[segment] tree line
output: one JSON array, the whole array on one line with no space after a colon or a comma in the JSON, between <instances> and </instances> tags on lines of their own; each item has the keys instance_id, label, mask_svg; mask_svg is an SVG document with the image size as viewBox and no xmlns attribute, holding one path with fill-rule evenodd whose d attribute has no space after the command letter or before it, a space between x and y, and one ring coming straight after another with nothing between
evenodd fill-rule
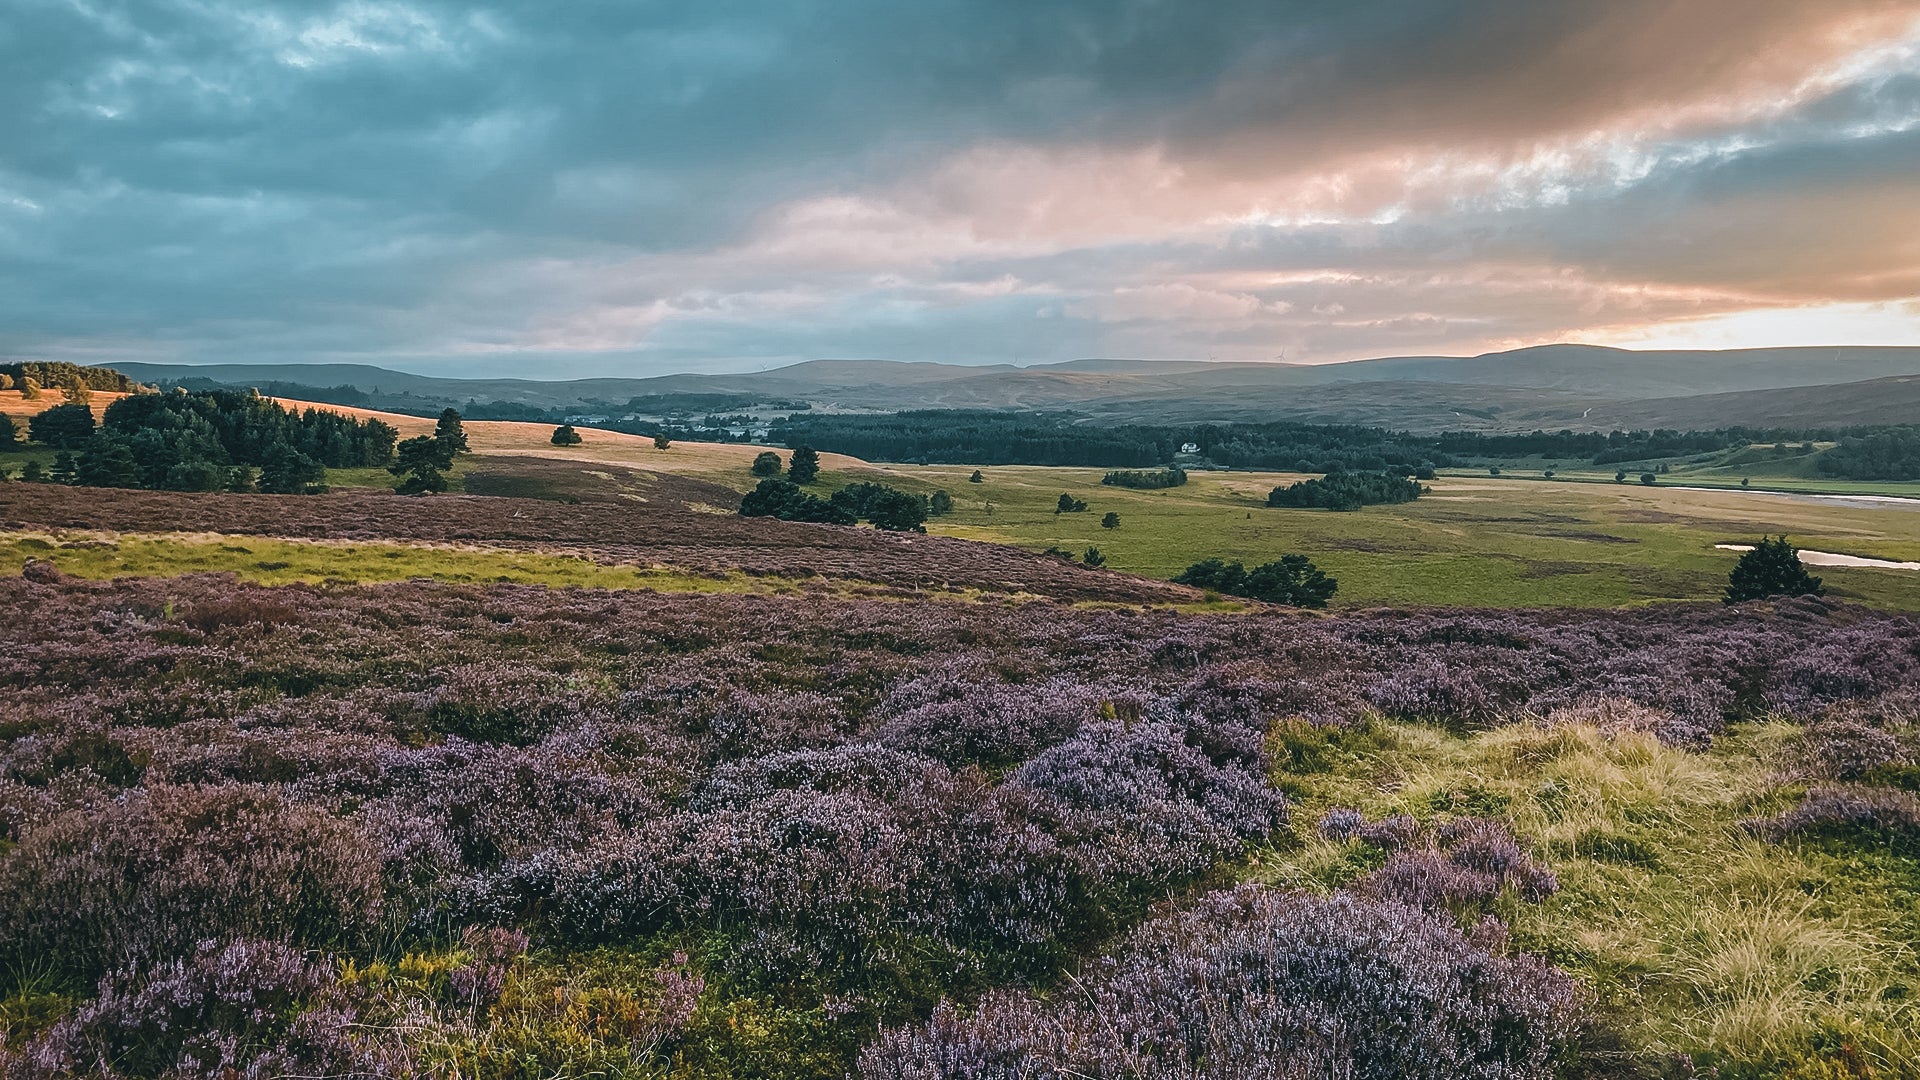
<instances>
[{"instance_id":1,"label":"tree line","mask_svg":"<svg viewBox=\"0 0 1920 1080\"><path fill-rule=\"evenodd\" d=\"M1117 470L1106 473L1101 480L1102 485L1125 487L1130 489L1153 490L1181 486L1188 482L1187 471L1176 466L1160 470Z\"/></svg>"},{"instance_id":2,"label":"tree line","mask_svg":"<svg viewBox=\"0 0 1920 1080\"><path fill-rule=\"evenodd\" d=\"M1920 424L1875 429L1840 438L1837 446L1815 459L1819 471L1834 477L1857 480L1903 481L1920 479Z\"/></svg>"},{"instance_id":3,"label":"tree line","mask_svg":"<svg viewBox=\"0 0 1920 1080\"><path fill-rule=\"evenodd\" d=\"M1138 470L1167 465L1188 452L1217 466L1321 473L1400 471L1464 466L1474 459L1539 456L1606 464L1726 450L1751 443L1868 437L1890 429L1787 429L1730 427L1699 431L1656 429L1602 433L1565 431L1501 435L1465 432L1418 435L1376 427L1289 422L1176 425L1112 425L1091 423L1071 412L998 412L979 410L920 410L881 415L804 415L777 419L770 426L769 441L786 445L808 445L869 460L951 464L1006 464L1098 467L1117 470Z\"/></svg>"},{"instance_id":4,"label":"tree line","mask_svg":"<svg viewBox=\"0 0 1920 1080\"><path fill-rule=\"evenodd\" d=\"M0 364L0 391L11 390L24 392L30 399L42 390L58 390L71 387L113 393L134 393L144 388L139 383L120 372L112 369L61 362L31 361Z\"/></svg>"},{"instance_id":5,"label":"tree line","mask_svg":"<svg viewBox=\"0 0 1920 1080\"><path fill-rule=\"evenodd\" d=\"M280 493L306 493L324 489L325 469L384 465L393 454L397 431L378 420L364 420L318 410L295 412L258 395L236 391L141 393L115 401L96 428L91 408L78 402L55 406L31 418L28 431L32 440L60 451L48 479L87 486L185 491L256 490Z\"/></svg>"}]
</instances>

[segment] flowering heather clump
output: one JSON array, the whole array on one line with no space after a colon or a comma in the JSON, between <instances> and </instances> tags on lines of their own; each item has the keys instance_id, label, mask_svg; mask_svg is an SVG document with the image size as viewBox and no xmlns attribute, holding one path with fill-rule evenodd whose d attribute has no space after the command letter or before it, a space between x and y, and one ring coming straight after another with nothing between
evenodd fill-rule
<instances>
[{"instance_id":1,"label":"flowering heather clump","mask_svg":"<svg viewBox=\"0 0 1920 1080\"><path fill-rule=\"evenodd\" d=\"M226 943L202 942L189 957L161 963L147 970L126 968L101 981L99 996L37 1037L14 1048L0 1047L0 1076L51 1079L79 1075L192 1077L306 1075L410 1076L403 1055L357 1041L349 1034L358 1016L350 1006L327 999L334 982L333 964L285 946L255 939Z\"/></svg>"},{"instance_id":2,"label":"flowering heather clump","mask_svg":"<svg viewBox=\"0 0 1920 1080\"><path fill-rule=\"evenodd\" d=\"M0 857L0 950L13 962L52 963L83 978L128 963L184 956L202 939L230 936L284 936L312 946L359 942L373 929L382 909L381 866L370 844L347 823L321 810L292 803L272 789L237 784L226 788L139 788L97 811L70 811L24 833L17 847Z\"/></svg>"},{"instance_id":3,"label":"flowering heather clump","mask_svg":"<svg viewBox=\"0 0 1920 1080\"><path fill-rule=\"evenodd\" d=\"M1791 747L1796 772L1810 778L1849 781L1863 781L1887 776L1920 763L1920 693L1910 688L1868 699L1837 704L1809 724Z\"/></svg>"},{"instance_id":4,"label":"flowering heather clump","mask_svg":"<svg viewBox=\"0 0 1920 1080\"><path fill-rule=\"evenodd\" d=\"M1324 897L1247 886L1208 895L1194 909L1145 924L1116 955L1097 961L1052 1002L1017 994L991 995L970 1017L944 1006L928 1024L887 1033L863 1054L858 1074L866 1080L952 1080L1146 1076L1175 1078L1352 1077L1362 1080L1518 1080L1549 1077L1555 1052L1574 1032L1580 1009L1572 980L1535 958L1493 956L1446 922L1406 907L1344 894Z\"/></svg>"},{"instance_id":5,"label":"flowering heather clump","mask_svg":"<svg viewBox=\"0 0 1920 1080\"><path fill-rule=\"evenodd\" d=\"M471 1011L476 1016L484 1012L498 1000L509 968L527 949L530 940L525 933L514 929L468 927L463 934L462 944L470 954L470 960L449 972L449 986L456 1004Z\"/></svg>"},{"instance_id":6,"label":"flowering heather clump","mask_svg":"<svg viewBox=\"0 0 1920 1080\"><path fill-rule=\"evenodd\" d=\"M1319 835L1326 839L1336 841L1347 841L1358 837L1362 828L1367 824L1365 816L1361 811L1351 808L1333 808L1326 812L1319 821L1317 828Z\"/></svg>"},{"instance_id":7,"label":"flowering heather clump","mask_svg":"<svg viewBox=\"0 0 1920 1080\"><path fill-rule=\"evenodd\" d=\"M1355 884L1359 893L1426 909L1470 917L1482 913L1505 890L1511 889L1524 900L1537 903L1560 890L1553 871L1523 850L1505 822L1468 816L1446 820L1430 831L1408 815L1395 815L1370 824L1358 810L1337 807L1325 813L1318 826L1321 836L1336 841L1358 840L1392 854L1385 865Z\"/></svg>"},{"instance_id":8,"label":"flowering heather clump","mask_svg":"<svg viewBox=\"0 0 1920 1080\"><path fill-rule=\"evenodd\" d=\"M1397 814L1372 823L1363 823L1357 828L1356 835L1363 842L1390 852L1395 852L1414 848L1425 841L1425 828L1411 815Z\"/></svg>"},{"instance_id":9,"label":"flowering heather clump","mask_svg":"<svg viewBox=\"0 0 1920 1080\"><path fill-rule=\"evenodd\" d=\"M1810 791L1798 805L1772 818L1754 819L1741 823L1753 834L1777 843L1795 837L1842 836L1864 836L1902 851L1920 851L1920 797L1901 790L1827 785Z\"/></svg>"},{"instance_id":10,"label":"flowering heather clump","mask_svg":"<svg viewBox=\"0 0 1920 1080\"><path fill-rule=\"evenodd\" d=\"M1649 733L1665 744L1703 750L1710 742L1710 732L1695 724L1690 724L1666 710L1641 704L1632 700L1608 695L1594 695L1551 709L1543 719L1548 726L1575 725L1591 726L1612 738L1629 733Z\"/></svg>"}]
</instances>

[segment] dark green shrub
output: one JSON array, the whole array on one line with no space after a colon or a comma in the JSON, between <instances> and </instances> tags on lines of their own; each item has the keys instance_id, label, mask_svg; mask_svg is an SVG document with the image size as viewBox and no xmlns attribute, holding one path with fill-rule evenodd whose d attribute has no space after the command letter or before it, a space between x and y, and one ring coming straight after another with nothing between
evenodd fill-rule
<instances>
[{"instance_id":1,"label":"dark green shrub","mask_svg":"<svg viewBox=\"0 0 1920 1080\"><path fill-rule=\"evenodd\" d=\"M1763 537L1753 549L1743 554L1730 573L1724 600L1729 604L1777 596L1819 595L1823 592L1822 579L1808 574L1795 549L1783 535L1776 538Z\"/></svg>"}]
</instances>

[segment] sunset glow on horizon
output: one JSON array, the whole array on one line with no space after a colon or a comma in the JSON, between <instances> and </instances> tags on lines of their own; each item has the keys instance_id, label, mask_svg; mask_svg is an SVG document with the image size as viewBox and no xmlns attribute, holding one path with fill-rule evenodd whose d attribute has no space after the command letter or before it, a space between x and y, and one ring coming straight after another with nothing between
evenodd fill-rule
<instances>
[{"instance_id":1,"label":"sunset glow on horizon","mask_svg":"<svg viewBox=\"0 0 1920 1080\"><path fill-rule=\"evenodd\" d=\"M0 45L0 93L9 104L0 154L0 355L85 361L358 362L439 374L559 377L748 369L823 357L1029 364L1095 356L1317 362L1402 354L1464 354L1567 340L1640 349L1920 343L1920 0L1619 0L1615 3L1406 0L1334 5L1239 2L606 5L368 0L335 3L21 2Z\"/></svg>"}]
</instances>

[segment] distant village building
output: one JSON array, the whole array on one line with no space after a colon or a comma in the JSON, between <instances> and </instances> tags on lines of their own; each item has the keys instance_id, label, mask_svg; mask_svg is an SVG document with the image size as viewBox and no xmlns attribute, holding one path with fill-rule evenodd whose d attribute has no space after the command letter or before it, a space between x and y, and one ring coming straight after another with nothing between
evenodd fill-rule
<instances>
[{"instance_id":1,"label":"distant village building","mask_svg":"<svg viewBox=\"0 0 1920 1080\"><path fill-rule=\"evenodd\" d=\"M1181 444L1180 453L1185 454L1195 454L1199 452L1200 448L1198 443L1189 442Z\"/></svg>"}]
</instances>

